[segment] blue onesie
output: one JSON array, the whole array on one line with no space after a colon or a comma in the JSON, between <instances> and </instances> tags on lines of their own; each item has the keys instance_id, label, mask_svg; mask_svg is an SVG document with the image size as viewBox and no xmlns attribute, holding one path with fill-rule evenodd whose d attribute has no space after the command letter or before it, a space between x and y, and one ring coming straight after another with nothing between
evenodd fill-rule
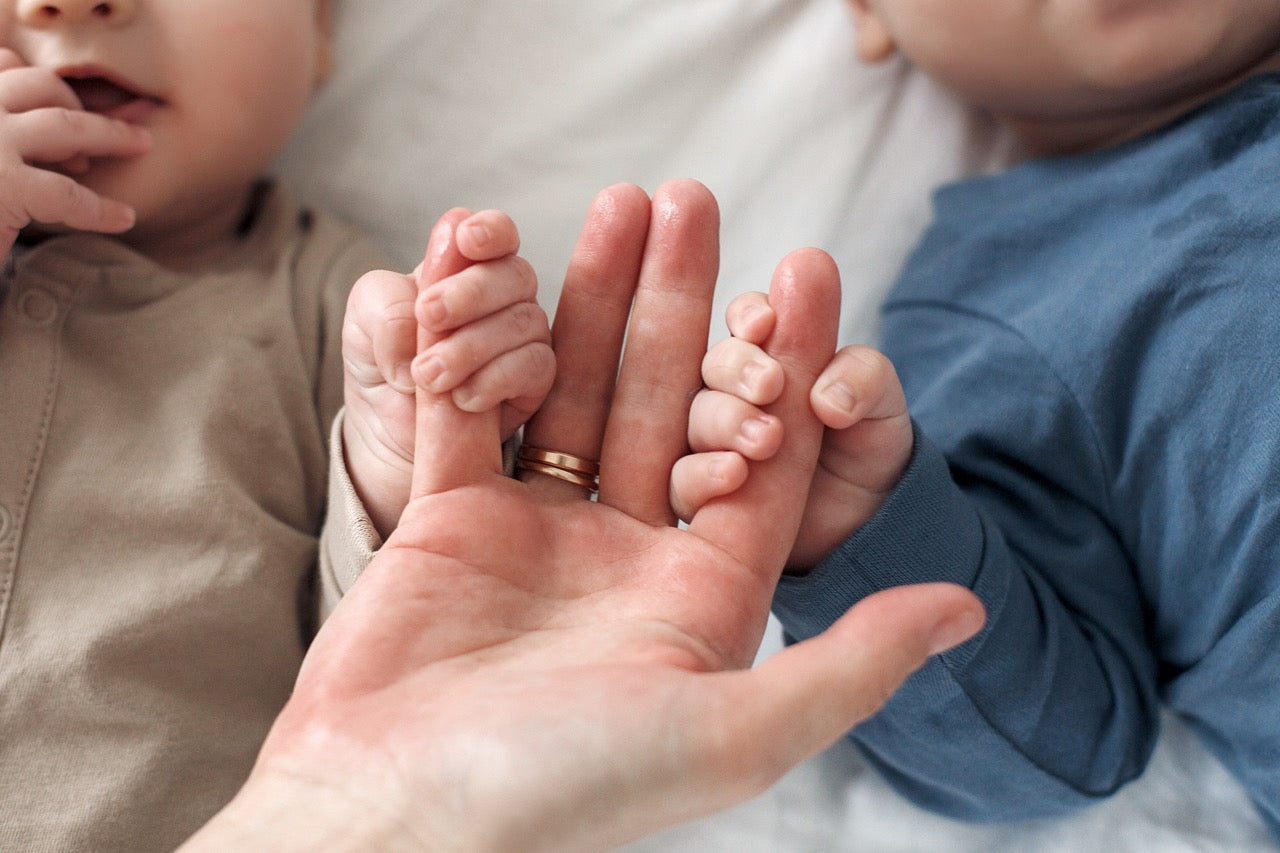
<instances>
[{"instance_id":1,"label":"blue onesie","mask_svg":"<svg viewBox=\"0 0 1280 853\"><path fill-rule=\"evenodd\" d=\"M1154 745L1161 703L1180 714L1245 786L1274 835L1280 839L1280 75L1265 74L1151 135L1101 152L1033 161L1001 175L945 187L935 198L936 216L884 308L884 349L900 373L916 426L916 449L904 479L879 513L806 578L783 578L774 608L791 639L815 636L865 595L894 585L943 579L969 586L984 600L990 621L979 637L927 664L881 712L850 735L876 767L910 800L952 816L986 822L1058 814L1107 796L1142 772Z\"/></svg>"}]
</instances>

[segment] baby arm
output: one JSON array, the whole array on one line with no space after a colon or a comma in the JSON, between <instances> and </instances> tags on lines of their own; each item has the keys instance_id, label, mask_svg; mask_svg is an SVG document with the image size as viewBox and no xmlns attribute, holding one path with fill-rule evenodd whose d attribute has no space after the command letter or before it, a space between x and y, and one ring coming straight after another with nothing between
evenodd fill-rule
<instances>
[{"instance_id":1,"label":"baby arm","mask_svg":"<svg viewBox=\"0 0 1280 853\"><path fill-rule=\"evenodd\" d=\"M130 157L147 151L151 140L146 130L84 110L72 89L50 69L30 67L12 50L0 48L0 251L7 254L19 232L32 222L114 234L128 230L134 223L134 210L121 202L101 196L75 180L74 175L85 170L91 157Z\"/></svg>"},{"instance_id":2,"label":"baby arm","mask_svg":"<svg viewBox=\"0 0 1280 853\"><path fill-rule=\"evenodd\" d=\"M546 315L536 301L537 280L529 264L517 255L519 236L513 221L499 211L483 211L463 217L454 228L458 266L451 274L429 281L422 265L409 275L383 271L368 273L356 283L349 299L343 334L345 413L342 438L350 478L376 528L384 538L394 527L408 499L414 458L415 405L413 369L433 393L450 393L460 409L477 413L501 405L503 437L508 437L537 410L553 382L555 365ZM435 343L418 353L418 324L440 336ZM459 210L445 216L457 219Z\"/></svg>"},{"instance_id":3,"label":"baby arm","mask_svg":"<svg viewBox=\"0 0 1280 853\"><path fill-rule=\"evenodd\" d=\"M879 509L903 475L912 452L913 434L903 392L892 364L881 353L864 346L848 346L836 352L809 392L810 407L826 427L819 463L810 486L800 532L788 563L790 571L807 571L843 542ZM758 408L772 403L782 391L783 367L761 349L775 328L776 316L763 293L748 293L733 300L726 314L731 337L712 347L703 362L704 389L695 399L690 416L689 441L694 454L681 459L672 471L671 505L683 517L688 517L706 502L737 490L746 481L747 460L769 459L781 444L781 423Z\"/></svg>"},{"instance_id":4,"label":"baby arm","mask_svg":"<svg viewBox=\"0 0 1280 853\"><path fill-rule=\"evenodd\" d=\"M963 485L935 440L913 431L895 372L884 357L866 348L845 348L811 386L810 405L828 429L806 502L801 537L790 558L791 573L808 576L782 578L772 608L791 641L815 636L869 594L906 583L943 580L971 588L985 604L989 623L981 638L956 654L932 662L874 718L852 734L857 745L893 786L918 805L964 820L1014 820L1063 814L1108 796L1143 769L1157 730L1156 666L1146 642L1144 609L1128 558L1099 515L1059 483L1095 479L1086 461L1100 458L1091 429L1078 420L1070 399L1016 418L975 396L972 382L990 382L992 373L940 380L939 364L911 365L917 376L932 367L933 382L915 392L940 431L952 417L949 447L956 447L956 431L979 437L961 457ZM744 455L771 453L769 420L744 431L776 368L751 342L768 335L770 316L755 320L763 328L745 332L736 305L728 321L738 339L710 352L704 371L709 407L691 414L690 444L697 452L673 471L672 498L679 512L739 487L742 479L708 476L707 469L735 472ZM1021 338L979 335L985 364L1016 365L1009 395L1052 384ZM899 338L941 336L939 322L894 330ZM951 341L946 356L974 364L972 350ZM1033 464L1066 466L1078 475L1034 468Z\"/></svg>"}]
</instances>

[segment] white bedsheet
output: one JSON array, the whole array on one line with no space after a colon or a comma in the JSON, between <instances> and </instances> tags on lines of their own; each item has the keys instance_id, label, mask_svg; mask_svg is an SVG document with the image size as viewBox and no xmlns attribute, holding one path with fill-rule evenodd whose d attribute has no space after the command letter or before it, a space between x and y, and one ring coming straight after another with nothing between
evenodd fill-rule
<instances>
[{"instance_id":1,"label":"white bedsheet","mask_svg":"<svg viewBox=\"0 0 1280 853\"><path fill-rule=\"evenodd\" d=\"M364 226L406 270L416 263L431 222L449 206L498 207L511 213L523 229L524 253L540 272L542 300L549 310L586 205L596 189L627 180L652 190L664 179L686 175L707 183L721 203L723 244L718 314L733 294L766 288L772 267L790 248L818 245L837 257L845 281L842 340L873 340L876 308L928 215L928 190L943 180L1004 162L1010 146L986 121L970 114L901 63L865 69L852 58L852 31L841 0L343 0L339 0L337 66L278 169L298 192ZM900 799L843 743L795 770L775 788L748 804L635 845L634 851L1054 851L1084 853L1106 850L1210 851L1274 849L1239 788L1176 721L1170 720L1149 773L1106 804L1070 819L1004 827L970 827L925 814ZM778 644L773 625L763 654Z\"/></svg>"}]
</instances>

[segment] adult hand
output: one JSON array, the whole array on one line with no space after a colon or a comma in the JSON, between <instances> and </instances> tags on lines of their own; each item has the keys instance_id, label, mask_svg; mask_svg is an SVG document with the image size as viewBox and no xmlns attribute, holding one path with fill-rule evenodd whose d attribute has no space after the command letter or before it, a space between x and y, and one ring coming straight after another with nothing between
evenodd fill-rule
<instances>
[{"instance_id":1,"label":"adult hand","mask_svg":"<svg viewBox=\"0 0 1280 853\"><path fill-rule=\"evenodd\" d=\"M749 670L803 503L793 497L810 479L822 430L808 408L807 391L833 350L839 288L829 259L817 252L795 253L780 264L769 294L779 322L765 349L786 370L788 387L769 409L787 426L783 449L754 468L744 489L700 509L686 531L674 528L666 498L671 462L684 451L685 414L698 380L716 270L717 214L708 192L693 182L675 182L649 198L631 186L607 189L594 203L569 271L553 334L560 364L557 383L527 437L542 446L601 461L599 502L587 501L580 487L534 473L521 482L501 476L495 417L466 413L424 392L420 400L418 447L449 435L453 453L416 456L415 493L399 527L317 636L296 686L243 792L192 845L282 849L582 850L606 848L753 796L873 711L925 657L969 637L981 622L981 608L968 593L948 586L897 590L868 599L819 638L792 647ZM614 388L616 357L626 330L627 351ZM449 264L448 247L438 247L437 263Z\"/></svg>"}]
</instances>

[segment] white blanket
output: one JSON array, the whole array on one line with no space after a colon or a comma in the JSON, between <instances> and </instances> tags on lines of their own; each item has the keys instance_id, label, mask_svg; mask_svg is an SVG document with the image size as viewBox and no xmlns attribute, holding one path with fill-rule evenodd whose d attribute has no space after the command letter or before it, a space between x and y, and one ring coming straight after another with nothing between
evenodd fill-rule
<instances>
[{"instance_id":1,"label":"white blanket","mask_svg":"<svg viewBox=\"0 0 1280 853\"><path fill-rule=\"evenodd\" d=\"M652 189L669 177L695 177L711 187L721 204L723 244L718 317L733 294L766 288L774 264L790 249L815 244L834 254L845 278L842 341L874 340L876 308L928 216L928 191L941 181L1005 162L1011 146L988 122L967 112L903 63L864 69L852 56L852 30L841 0L457 0L339 0L337 66L278 168L297 192L364 226L405 270L415 265L433 219L451 206L500 207L515 216L549 311L586 205L597 189L623 180ZM1068 819L1002 827L971 827L925 814L900 799L843 743L804 765L754 802L637 844L635 851L946 851L1257 850L1272 844L1239 788L1176 721L1171 720L1148 774L1099 808ZM776 625L762 653L777 647Z\"/></svg>"}]
</instances>

